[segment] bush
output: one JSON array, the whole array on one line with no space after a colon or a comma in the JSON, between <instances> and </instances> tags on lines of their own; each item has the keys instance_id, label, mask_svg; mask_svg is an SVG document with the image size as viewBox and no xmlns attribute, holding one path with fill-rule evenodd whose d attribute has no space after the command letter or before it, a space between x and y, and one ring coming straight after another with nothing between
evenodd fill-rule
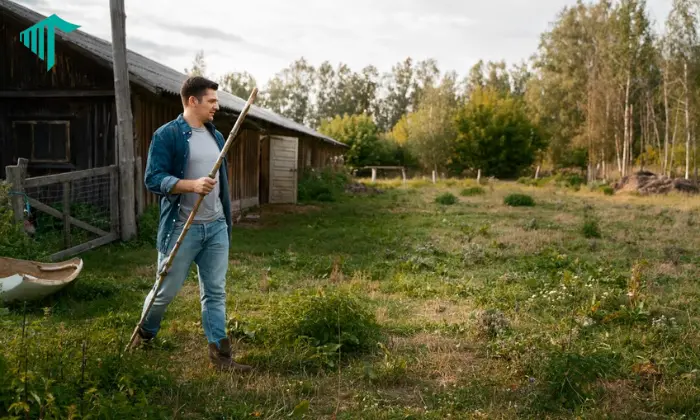
<instances>
[{"instance_id":1,"label":"bush","mask_svg":"<svg viewBox=\"0 0 700 420\"><path fill-rule=\"evenodd\" d=\"M349 176L346 172L338 171L328 168L321 170L310 168L306 168L298 184L298 201L303 202L318 201L327 202L336 201L339 196L343 193L345 187L349 181Z\"/></svg>"},{"instance_id":2,"label":"bush","mask_svg":"<svg viewBox=\"0 0 700 420\"><path fill-rule=\"evenodd\" d=\"M590 352L579 352L556 349L546 350L540 348L536 361L532 364L538 366L532 370L539 380L539 390L535 397L537 405L546 411L555 412L562 409L567 410L574 410L579 407L598 394L601 379L617 376L620 372L621 358L619 354L606 351Z\"/></svg>"},{"instance_id":3,"label":"bush","mask_svg":"<svg viewBox=\"0 0 700 420\"><path fill-rule=\"evenodd\" d=\"M457 197L454 194L447 192L436 197L435 202L439 204L446 205L452 205L457 203L458 201Z\"/></svg>"},{"instance_id":4,"label":"bush","mask_svg":"<svg viewBox=\"0 0 700 420\"><path fill-rule=\"evenodd\" d=\"M510 194L504 198L504 204L514 207L521 206L534 206L535 204L533 199L530 195L514 193Z\"/></svg>"},{"instance_id":5,"label":"bush","mask_svg":"<svg viewBox=\"0 0 700 420\"><path fill-rule=\"evenodd\" d=\"M485 194L485 191L483 187L476 186L474 187L466 188L461 191L461 195L464 196L470 196L481 195Z\"/></svg>"},{"instance_id":6,"label":"bush","mask_svg":"<svg viewBox=\"0 0 700 420\"><path fill-rule=\"evenodd\" d=\"M236 337L247 339L263 347L271 363L283 360L285 365L296 357L302 360L293 360L293 364L320 365L333 366L338 358L338 352L345 356L367 353L377 348L378 343L381 339L381 331L373 313L368 309L360 298L335 290L325 290L314 293L302 291L273 303L263 318L249 321L232 320L231 333Z\"/></svg>"},{"instance_id":7,"label":"bush","mask_svg":"<svg viewBox=\"0 0 700 420\"><path fill-rule=\"evenodd\" d=\"M0 255L20 259L39 259L43 254L38 250L43 248L37 244L26 234L22 223L19 223L14 220L14 212L11 203L10 196L10 184L4 181L0 183Z\"/></svg>"},{"instance_id":8,"label":"bush","mask_svg":"<svg viewBox=\"0 0 700 420\"><path fill-rule=\"evenodd\" d=\"M565 169L561 169L553 178L556 185L571 188L577 191L580 190L581 186L586 183L584 175L579 172L575 170Z\"/></svg>"},{"instance_id":9,"label":"bush","mask_svg":"<svg viewBox=\"0 0 700 420\"><path fill-rule=\"evenodd\" d=\"M602 190L605 195L610 195L608 196L614 195L614 189L610 186L606 186L602 188Z\"/></svg>"},{"instance_id":10,"label":"bush","mask_svg":"<svg viewBox=\"0 0 700 420\"><path fill-rule=\"evenodd\" d=\"M587 238L601 238L601 232L599 226L598 221L591 211L587 206L584 210L584 223L582 227L582 231L583 235Z\"/></svg>"}]
</instances>

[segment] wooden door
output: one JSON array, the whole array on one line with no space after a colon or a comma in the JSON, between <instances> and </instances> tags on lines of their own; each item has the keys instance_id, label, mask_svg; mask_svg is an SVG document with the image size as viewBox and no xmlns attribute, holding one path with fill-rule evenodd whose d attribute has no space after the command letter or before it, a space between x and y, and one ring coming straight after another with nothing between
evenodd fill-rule
<instances>
[{"instance_id":1,"label":"wooden door","mask_svg":"<svg viewBox=\"0 0 700 420\"><path fill-rule=\"evenodd\" d=\"M296 137L274 136L270 136L270 194L269 203L296 203L297 199L297 184L298 140Z\"/></svg>"}]
</instances>

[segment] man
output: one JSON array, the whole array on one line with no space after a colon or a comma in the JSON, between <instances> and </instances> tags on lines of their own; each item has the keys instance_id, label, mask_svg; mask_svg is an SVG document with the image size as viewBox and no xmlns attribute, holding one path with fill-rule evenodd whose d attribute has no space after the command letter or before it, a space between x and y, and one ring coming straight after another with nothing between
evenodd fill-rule
<instances>
[{"instance_id":1,"label":"man","mask_svg":"<svg viewBox=\"0 0 700 420\"><path fill-rule=\"evenodd\" d=\"M251 367L236 363L231 357L231 344L226 332L226 297L225 288L232 220L225 158L214 180L208 177L225 143L224 137L212 123L214 115L218 109L217 84L203 77L190 77L182 85L181 94L184 110L178 117L157 129L153 136L148 155L145 173L145 184L148 190L160 196L160 217L157 236L158 270L164 265L200 195L205 196L160 288L156 290L157 282L147 297L143 307L144 311L155 292L155 299L137 336L137 344L151 341L158 332L166 308L180 290L194 261L198 269L202 324L208 343L209 357L215 367L249 372Z\"/></svg>"}]
</instances>

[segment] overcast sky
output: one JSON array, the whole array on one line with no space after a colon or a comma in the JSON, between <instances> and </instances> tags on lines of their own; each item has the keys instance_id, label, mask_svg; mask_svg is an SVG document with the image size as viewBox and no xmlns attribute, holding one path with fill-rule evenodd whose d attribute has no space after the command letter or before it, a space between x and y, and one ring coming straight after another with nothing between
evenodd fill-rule
<instances>
[{"instance_id":1,"label":"overcast sky","mask_svg":"<svg viewBox=\"0 0 700 420\"><path fill-rule=\"evenodd\" d=\"M247 71L253 74L261 87L275 73L303 55L315 67L327 59L335 66L342 61L358 72L364 65L373 64L382 72L390 70L391 66L409 56L417 60L435 57L441 70L454 70L463 76L478 59L491 60L506 59L509 65L528 58L537 48L540 34L546 30L563 6L575 4L575 0L355 0L354 6L330 0L257 0L253 1L193 0L125 0L127 19L127 47L180 71L190 66L197 51L203 49L210 76L217 77L228 71ZM109 5L108 0L20 0L19 3L46 15L53 13L70 22L81 26L80 30L111 41ZM660 31L670 10L671 0L647 0L650 17Z\"/></svg>"}]
</instances>

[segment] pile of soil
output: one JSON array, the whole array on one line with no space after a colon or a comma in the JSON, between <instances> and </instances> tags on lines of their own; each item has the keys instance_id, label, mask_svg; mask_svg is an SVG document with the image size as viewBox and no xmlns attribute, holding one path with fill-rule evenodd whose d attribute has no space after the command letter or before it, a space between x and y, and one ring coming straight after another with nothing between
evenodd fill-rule
<instances>
[{"instance_id":1,"label":"pile of soil","mask_svg":"<svg viewBox=\"0 0 700 420\"><path fill-rule=\"evenodd\" d=\"M687 180L682 178L671 178L664 176L660 176L648 171L641 171L631 175L623 177L619 182L614 185L615 191L626 192L638 192L642 194L666 194L673 191L681 192L691 194L696 194L700 192L699 186L691 180Z\"/></svg>"},{"instance_id":2,"label":"pile of soil","mask_svg":"<svg viewBox=\"0 0 700 420\"><path fill-rule=\"evenodd\" d=\"M369 187L361 183L356 182L346 185L345 192L353 194L381 194L385 191L374 187Z\"/></svg>"}]
</instances>

